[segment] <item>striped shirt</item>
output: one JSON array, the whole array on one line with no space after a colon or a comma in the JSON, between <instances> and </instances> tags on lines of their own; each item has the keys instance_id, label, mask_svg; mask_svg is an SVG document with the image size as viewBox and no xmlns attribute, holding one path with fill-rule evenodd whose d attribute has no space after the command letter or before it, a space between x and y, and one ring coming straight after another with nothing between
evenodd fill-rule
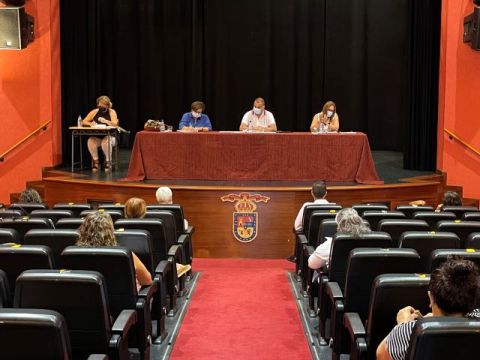
<instances>
[{"instance_id":1,"label":"striped shirt","mask_svg":"<svg viewBox=\"0 0 480 360\"><path fill-rule=\"evenodd\" d=\"M399 324L394 327L387 337L386 341L387 349L390 355L393 360L402 360L406 359L407 352L409 347L410 340L416 320L411 321ZM474 309L471 313L467 314L466 317L480 319L480 309Z\"/></svg>"}]
</instances>

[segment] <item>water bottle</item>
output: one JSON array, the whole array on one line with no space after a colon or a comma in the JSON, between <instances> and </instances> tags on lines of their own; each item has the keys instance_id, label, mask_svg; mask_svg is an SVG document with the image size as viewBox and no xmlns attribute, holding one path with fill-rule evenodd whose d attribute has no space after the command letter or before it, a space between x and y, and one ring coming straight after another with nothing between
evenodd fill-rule
<instances>
[{"instance_id":1,"label":"water bottle","mask_svg":"<svg viewBox=\"0 0 480 360\"><path fill-rule=\"evenodd\" d=\"M165 125L164 120L160 120L160 131L163 131L161 132L165 131Z\"/></svg>"},{"instance_id":2,"label":"water bottle","mask_svg":"<svg viewBox=\"0 0 480 360\"><path fill-rule=\"evenodd\" d=\"M77 121L77 125L78 127L82 127L83 126L82 119L81 115L79 115Z\"/></svg>"}]
</instances>

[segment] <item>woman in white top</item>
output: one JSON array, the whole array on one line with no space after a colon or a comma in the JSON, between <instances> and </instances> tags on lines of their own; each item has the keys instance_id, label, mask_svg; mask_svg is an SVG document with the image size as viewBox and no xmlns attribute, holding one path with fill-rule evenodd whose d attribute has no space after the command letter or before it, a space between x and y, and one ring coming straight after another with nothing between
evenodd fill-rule
<instances>
[{"instance_id":1,"label":"woman in white top","mask_svg":"<svg viewBox=\"0 0 480 360\"><path fill-rule=\"evenodd\" d=\"M311 132L317 132L323 128L325 132L338 132L339 128L339 117L336 111L336 106L333 101L329 101L325 103L321 112L314 115L310 128Z\"/></svg>"},{"instance_id":2,"label":"woman in white top","mask_svg":"<svg viewBox=\"0 0 480 360\"><path fill-rule=\"evenodd\" d=\"M261 132L264 131L273 132L277 131L275 120L273 114L265 109L265 102L263 98L255 98L253 109L245 113L242 119L240 126L240 131L244 131L248 130Z\"/></svg>"}]
</instances>

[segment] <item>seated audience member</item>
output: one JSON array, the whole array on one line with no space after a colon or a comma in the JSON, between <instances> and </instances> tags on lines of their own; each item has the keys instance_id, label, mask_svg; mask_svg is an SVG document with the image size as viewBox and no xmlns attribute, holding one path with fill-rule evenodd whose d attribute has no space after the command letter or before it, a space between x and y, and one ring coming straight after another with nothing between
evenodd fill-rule
<instances>
[{"instance_id":1,"label":"seated audience member","mask_svg":"<svg viewBox=\"0 0 480 360\"><path fill-rule=\"evenodd\" d=\"M244 131L245 130L258 131L260 132L265 131L273 132L277 131L276 123L273 114L265 109L265 100L262 98L258 98L254 100L253 109L246 112L242 119L239 130Z\"/></svg>"},{"instance_id":2,"label":"seated audience member","mask_svg":"<svg viewBox=\"0 0 480 360\"><path fill-rule=\"evenodd\" d=\"M109 126L118 126L119 122L116 111L112 108L112 104L110 100L107 96L100 96L96 102L97 108L90 111L89 113L81 123L85 126L96 126L97 123L103 124ZM105 156L105 172L109 172L111 169L112 147L116 145L116 141L115 137L110 137L110 147L109 144L109 136L98 137L96 136L90 136L87 142L87 146L92 159L92 172L96 172L100 169L100 165L98 152L98 148L101 147Z\"/></svg>"},{"instance_id":3,"label":"seated audience member","mask_svg":"<svg viewBox=\"0 0 480 360\"><path fill-rule=\"evenodd\" d=\"M185 132L191 132L210 131L212 130L212 126L208 115L202 113L205 109L205 104L200 101L196 101L191 104L191 111L184 114L183 115L179 124L179 130Z\"/></svg>"},{"instance_id":4,"label":"seated audience member","mask_svg":"<svg viewBox=\"0 0 480 360\"><path fill-rule=\"evenodd\" d=\"M102 212L94 212L87 215L79 229L80 235L76 245L83 247L91 247L118 246L114 235L114 227L110 215ZM139 289L143 286L152 285L152 276L138 257L132 252L133 259L137 282L137 288Z\"/></svg>"},{"instance_id":5,"label":"seated audience member","mask_svg":"<svg viewBox=\"0 0 480 360\"><path fill-rule=\"evenodd\" d=\"M305 207L309 205L318 204L318 205L323 204L330 204L325 198L327 194L327 189L325 181L319 180L312 185L311 194L313 198L314 202L307 202L303 204L298 213L294 223L294 227L296 231L303 231L303 216Z\"/></svg>"},{"instance_id":6,"label":"seated audience member","mask_svg":"<svg viewBox=\"0 0 480 360\"><path fill-rule=\"evenodd\" d=\"M124 213L124 217L127 218L142 218L145 216L146 210L146 204L145 200L136 197L132 197L125 202Z\"/></svg>"},{"instance_id":7,"label":"seated audience member","mask_svg":"<svg viewBox=\"0 0 480 360\"><path fill-rule=\"evenodd\" d=\"M321 112L316 114L313 118L311 124L310 128L311 132L338 132L339 128L339 117L336 111L336 106L333 101L329 101L324 104Z\"/></svg>"},{"instance_id":8,"label":"seated audience member","mask_svg":"<svg viewBox=\"0 0 480 360\"><path fill-rule=\"evenodd\" d=\"M161 187L157 189L156 194L156 198L158 203L161 204L171 204L173 203L172 196L173 196L172 191L169 187ZM188 230L188 222L185 218L184 221L184 230Z\"/></svg>"},{"instance_id":9,"label":"seated audience member","mask_svg":"<svg viewBox=\"0 0 480 360\"><path fill-rule=\"evenodd\" d=\"M362 234L371 232L370 228L364 223L362 218L358 215L357 211L351 208L344 208L337 213L335 220L337 224L337 232L339 233L352 235L353 237L357 237ZM318 269L329 265L329 260L332 243L332 238L327 236L327 240L317 247L312 255L308 258L308 266L312 269Z\"/></svg>"},{"instance_id":10,"label":"seated audience member","mask_svg":"<svg viewBox=\"0 0 480 360\"><path fill-rule=\"evenodd\" d=\"M478 310L474 309L475 298L479 284L478 281L478 269L472 261L456 258L451 258L444 263L441 267L433 271L431 275L428 294L430 301L432 312L424 316L441 316L468 317L479 318ZM421 318L422 314L411 306L407 306L399 311L397 315L397 324L389 334L380 344L377 349L376 355L378 360L401 360L405 359L409 345L411 335L417 319Z\"/></svg>"},{"instance_id":11,"label":"seated audience member","mask_svg":"<svg viewBox=\"0 0 480 360\"><path fill-rule=\"evenodd\" d=\"M146 203L144 199L134 197L127 200L125 204L124 214L125 218L144 218L146 213ZM191 269L191 265L185 265L177 263L176 265L177 269L177 274L179 277L187 272Z\"/></svg>"},{"instance_id":12,"label":"seated audience member","mask_svg":"<svg viewBox=\"0 0 480 360\"><path fill-rule=\"evenodd\" d=\"M20 194L19 199L19 203L25 203L40 204L42 203L42 199L38 192L35 189L31 188L27 188Z\"/></svg>"},{"instance_id":13,"label":"seated audience member","mask_svg":"<svg viewBox=\"0 0 480 360\"><path fill-rule=\"evenodd\" d=\"M462 206L462 200L457 192L452 191L448 191L444 193L444 196L441 204L438 205L435 211L442 211L444 206Z\"/></svg>"}]
</instances>

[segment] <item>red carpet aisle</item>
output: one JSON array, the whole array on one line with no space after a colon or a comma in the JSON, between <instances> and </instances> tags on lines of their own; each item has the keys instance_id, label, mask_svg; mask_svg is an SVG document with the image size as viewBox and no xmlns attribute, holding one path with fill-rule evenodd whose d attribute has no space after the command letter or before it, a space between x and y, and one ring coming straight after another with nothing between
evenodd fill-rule
<instances>
[{"instance_id":1,"label":"red carpet aisle","mask_svg":"<svg viewBox=\"0 0 480 360\"><path fill-rule=\"evenodd\" d=\"M311 357L292 293L286 275L286 270L293 270L292 265L283 260L195 259L194 268L202 272L197 286L172 353L171 359L310 359Z\"/></svg>"}]
</instances>

